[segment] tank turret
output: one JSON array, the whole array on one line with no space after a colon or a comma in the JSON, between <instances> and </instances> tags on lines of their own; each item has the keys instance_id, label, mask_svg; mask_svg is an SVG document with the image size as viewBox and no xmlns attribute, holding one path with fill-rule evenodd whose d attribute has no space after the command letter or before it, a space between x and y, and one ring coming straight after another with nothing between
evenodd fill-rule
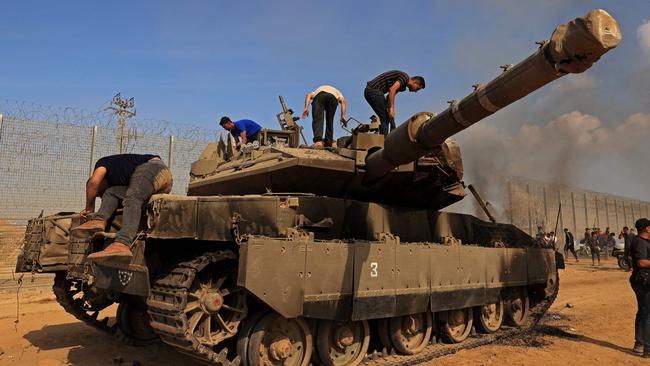
<instances>
[{"instance_id":1,"label":"tank turret","mask_svg":"<svg viewBox=\"0 0 650 366\"><path fill-rule=\"evenodd\" d=\"M570 73L584 72L605 53L619 44L621 37L617 22L604 10L594 10L584 16L557 27L548 41L540 42L538 50L517 65L502 65L504 72L488 83L475 85L475 90L460 101L451 101L449 108L438 115L426 112L417 113L384 138L369 124L362 124L353 130L351 136L339 139L336 148L322 150L297 146L299 128L293 119L284 125L279 117L281 130L264 129L257 144L243 147L236 153L227 153L222 144L212 144L192 166L188 195L236 195L292 192L354 199L401 206L440 209L460 200L466 194L462 180L463 172L460 148L452 136L558 78ZM285 126L293 126L288 132ZM284 115L288 109L283 105Z\"/></svg>"}]
</instances>

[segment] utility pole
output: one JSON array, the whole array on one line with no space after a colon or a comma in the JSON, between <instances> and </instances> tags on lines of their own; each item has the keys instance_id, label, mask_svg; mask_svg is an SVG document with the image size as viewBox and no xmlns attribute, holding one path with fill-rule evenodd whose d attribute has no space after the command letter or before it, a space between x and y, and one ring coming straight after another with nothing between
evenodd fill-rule
<instances>
[{"instance_id":1,"label":"utility pole","mask_svg":"<svg viewBox=\"0 0 650 366\"><path fill-rule=\"evenodd\" d=\"M111 110L118 116L118 134L117 138L118 146L118 150L120 154L125 153L125 140L133 136L127 132L125 134L125 128L127 123L127 119L134 117L137 114L134 106L134 98L132 97L128 99L121 97L121 93L117 93L113 98L111 102L111 106L106 109Z\"/></svg>"}]
</instances>

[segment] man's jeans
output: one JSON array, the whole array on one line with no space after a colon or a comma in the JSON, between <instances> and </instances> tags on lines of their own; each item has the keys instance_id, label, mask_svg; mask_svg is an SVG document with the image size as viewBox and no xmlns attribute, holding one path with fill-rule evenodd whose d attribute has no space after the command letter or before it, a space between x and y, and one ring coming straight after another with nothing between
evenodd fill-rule
<instances>
[{"instance_id":1,"label":"man's jeans","mask_svg":"<svg viewBox=\"0 0 650 366\"><path fill-rule=\"evenodd\" d=\"M635 340L636 342L644 345L645 353L650 353L650 286L646 286L635 283L631 281L632 288L636 296L638 308L635 321Z\"/></svg>"},{"instance_id":2,"label":"man's jeans","mask_svg":"<svg viewBox=\"0 0 650 366\"><path fill-rule=\"evenodd\" d=\"M333 142L333 128L334 115L339 103L335 96L327 92L319 92L314 98L312 104L312 117L313 141L316 142L323 141L326 147L331 147ZM325 139L323 140L323 122L324 116L326 121L325 135Z\"/></svg>"},{"instance_id":3,"label":"man's jeans","mask_svg":"<svg viewBox=\"0 0 650 366\"><path fill-rule=\"evenodd\" d=\"M387 106L387 102L386 98L382 92L377 90L366 87L364 91L364 96L366 100L380 120L380 134L387 135L389 131L389 114Z\"/></svg>"},{"instance_id":4,"label":"man's jeans","mask_svg":"<svg viewBox=\"0 0 650 366\"><path fill-rule=\"evenodd\" d=\"M123 206L122 227L117 233L115 241L131 246L137 234L142 212L142 208L152 195L158 193L167 193L171 192L173 182L171 173L162 161L158 160L153 160L140 165L135 170L130 179L129 186L114 186L107 189L102 197L101 207L95 217L99 219L108 220L113 214L122 200Z\"/></svg>"}]
</instances>

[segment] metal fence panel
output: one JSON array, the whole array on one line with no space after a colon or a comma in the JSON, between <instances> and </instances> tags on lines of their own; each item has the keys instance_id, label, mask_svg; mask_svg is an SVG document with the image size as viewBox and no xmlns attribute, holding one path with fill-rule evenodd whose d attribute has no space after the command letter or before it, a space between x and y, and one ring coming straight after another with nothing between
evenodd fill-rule
<instances>
[{"instance_id":1,"label":"metal fence panel","mask_svg":"<svg viewBox=\"0 0 650 366\"><path fill-rule=\"evenodd\" d=\"M78 211L83 208L85 197L85 183L96 161L101 157L118 153L117 131L112 128L97 126L78 125L70 123L52 123L4 116L0 125L0 219L20 222L36 216L43 210L47 214L63 211ZM148 153L160 155L165 162L172 158L171 170L174 178L173 194L185 194L189 181L189 172L191 164L201 153L208 141L198 139L194 140L186 138L178 139L165 135L138 133L132 133L128 136L124 153Z\"/></svg>"}]
</instances>

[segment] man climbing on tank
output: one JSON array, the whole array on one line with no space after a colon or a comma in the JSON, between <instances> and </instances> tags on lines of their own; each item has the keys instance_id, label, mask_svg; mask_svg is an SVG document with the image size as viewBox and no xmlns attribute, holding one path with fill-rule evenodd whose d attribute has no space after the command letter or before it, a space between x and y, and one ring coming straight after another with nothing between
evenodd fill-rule
<instances>
[{"instance_id":1,"label":"man climbing on tank","mask_svg":"<svg viewBox=\"0 0 650 366\"><path fill-rule=\"evenodd\" d=\"M253 121L248 119L244 119L233 122L229 117L225 116L220 119L220 125L225 129L230 132L237 142L239 143L241 138L241 144L246 144L254 141L258 139L258 135L261 129L260 125Z\"/></svg>"},{"instance_id":2,"label":"man climbing on tank","mask_svg":"<svg viewBox=\"0 0 650 366\"><path fill-rule=\"evenodd\" d=\"M425 87L425 81L423 77L419 76L410 77L407 73L397 70L392 70L381 74L368 82L364 91L364 96L366 100L380 120L380 131L383 135L387 135L389 131L389 123L391 132L396 127L394 119L395 117L395 98L397 93L404 91L408 88L410 92L417 92Z\"/></svg>"},{"instance_id":3,"label":"man climbing on tank","mask_svg":"<svg viewBox=\"0 0 650 366\"><path fill-rule=\"evenodd\" d=\"M131 247L136 237L141 217L143 207L152 195L158 193L170 193L173 183L171 172L158 155L144 154L118 154L104 157L98 160L91 175L86 184L86 207L80 214L86 215L94 212L95 204L95 199L101 195L101 205L99 211L90 220L72 230L89 233L106 230L107 221L114 213L121 200L123 207L122 225L116 236L115 241L103 250L89 255L88 259L98 261L118 257L130 259L132 256Z\"/></svg>"},{"instance_id":4,"label":"man climbing on tank","mask_svg":"<svg viewBox=\"0 0 650 366\"><path fill-rule=\"evenodd\" d=\"M312 126L314 147L318 148L327 147L331 147L333 142L333 131L334 127L333 122L335 113L339 103L341 104L341 111L340 122L346 124L346 102L344 97L340 91L332 86L326 85L322 85L306 95L304 109L301 117L304 119L309 115L309 104L312 100ZM323 128L325 118L325 137L323 140Z\"/></svg>"}]
</instances>

